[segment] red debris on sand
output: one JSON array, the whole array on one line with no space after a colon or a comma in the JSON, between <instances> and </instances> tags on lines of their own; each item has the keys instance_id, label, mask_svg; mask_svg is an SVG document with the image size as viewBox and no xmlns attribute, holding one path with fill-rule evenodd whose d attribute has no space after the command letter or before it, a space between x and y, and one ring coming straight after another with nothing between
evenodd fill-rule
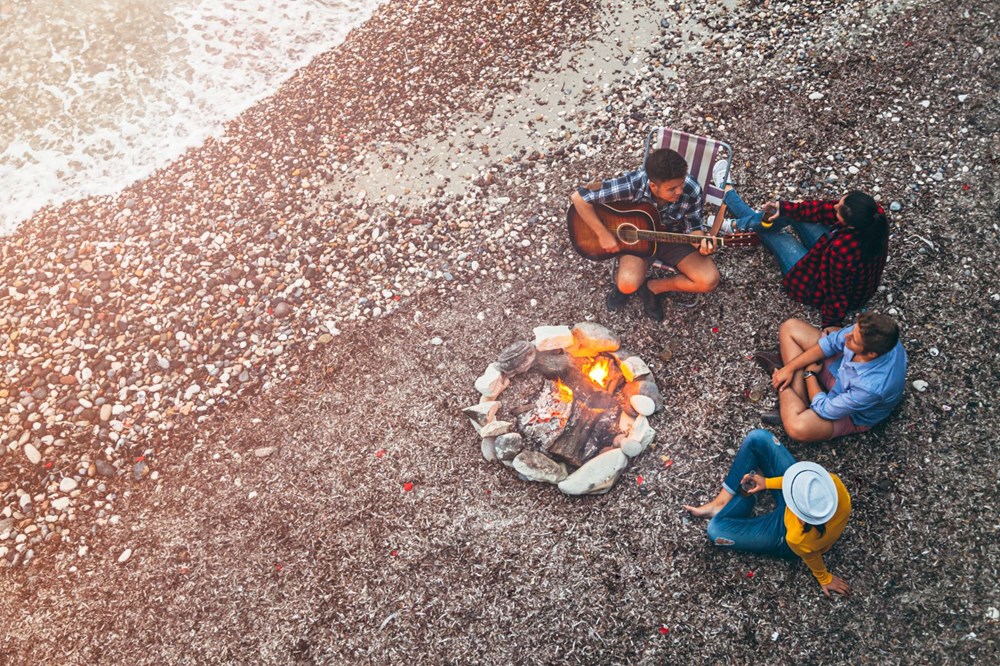
<instances>
[{"instance_id":1,"label":"red debris on sand","mask_svg":"<svg viewBox=\"0 0 1000 666\"><path fill-rule=\"evenodd\" d=\"M971 189L969 185L967 184L963 184L962 186L962 190L964 191L968 191Z\"/></svg>"},{"instance_id":2,"label":"red debris on sand","mask_svg":"<svg viewBox=\"0 0 1000 666\"><path fill-rule=\"evenodd\" d=\"M398 555L398 550L394 549L390 551L390 556L395 557Z\"/></svg>"},{"instance_id":3,"label":"red debris on sand","mask_svg":"<svg viewBox=\"0 0 1000 666\"><path fill-rule=\"evenodd\" d=\"M671 459L667 459L669 460L664 461L664 467L665 469L669 469L674 463L675 462Z\"/></svg>"},{"instance_id":4,"label":"red debris on sand","mask_svg":"<svg viewBox=\"0 0 1000 666\"><path fill-rule=\"evenodd\" d=\"M660 626L659 631L660 635L665 635L669 634L669 630L670 629L665 626Z\"/></svg>"},{"instance_id":5,"label":"red debris on sand","mask_svg":"<svg viewBox=\"0 0 1000 666\"><path fill-rule=\"evenodd\" d=\"M640 475L636 477L636 482L639 486L640 485L644 483L644 478Z\"/></svg>"},{"instance_id":6,"label":"red debris on sand","mask_svg":"<svg viewBox=\"0 0 1000 666\"><path fill-rule=\"evenodd\" d=\"M44 463L43 467L47 469L51 469L53 465L53 462L51 461L47 461L49 462Z\"/></svg>"},{"instance_id":7,"label":"red debris on sand","mask_svg":"<svg viewBox=\"0 0 1000 666\"><path fill-rule=\"evenodd\" d=\"M747 578L752 578L755 576L755 572L752 570L751 570L746 573Z\"/></svg>"},{"instance_id":8,"label":"red debris on sand","mask_svg":"<svg viewBox=\"0 0 1000 666\"><path fill-rule=\"evenodd\" d=\"M276 563L276 570L280 572L282 570L282 566L280 563Z\"/></svg>"},{"instance_id":9,"label":"red debris on sand","mask_svg":"<svg viewBox=\"0 0 1000 666\"><path fill-rule=\"evenodd\" d=\"M385 455L386 451L383 449L379 449L375 454L376 458L381 458Z\"/></svg>"},{"instance_id":10,"label":"red debris on sand","mask_svg":"<svg viewBox=\"0 0 1000 666\"><path fill-rule=\"evenodd\" d=\"M711 328L711 332L713 333L717 333L719 332L719 328L718 326L714 326Z\"/></svg>"},{"instance_id":11,"label":"red debris on sand","mask_svg":"<svg viewBox=\"0 0 1000 666\"><path fill-rule=\"evenodd\" d=\"M134 462L139 463L137 462L142 462L145 460L145 456L143 455L139 455L141 456L137 456L134 460Z\"/></svg>"},{"instance_id":12,"label":"red debris on sand","mask_svg":"<svg viewBox=\"0 0 1000 666\"><path fill-rule=\"evenodd\" d=\"M407 492L411 491L413 489L413 485L415 485L411 482L407 482L403 484L403 490Z\"/></svg>"}]
</instances>

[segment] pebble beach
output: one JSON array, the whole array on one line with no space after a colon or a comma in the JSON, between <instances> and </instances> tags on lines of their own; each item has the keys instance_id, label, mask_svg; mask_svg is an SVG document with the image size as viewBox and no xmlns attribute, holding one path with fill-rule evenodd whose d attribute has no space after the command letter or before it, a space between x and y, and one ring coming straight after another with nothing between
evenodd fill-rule
<instances>
[{"instance_id":1,"label":"pebble beach","mask_svg":"<svg viewBox=\"0 0 1000 666\"><path fill-rule=\"evenodd\" d=\"M0 242L0 352L5 373L0 402L0 616L10 628L0 643L0 663L392 663L636 663L741 661L753 652L782 663L970 663L998 655L1000 604L994 584L1000 560L996 520L972 529L966 516L993 506L995 454L998 309L998 54L996 9L971 2L759 1L712 4L409 0L391 3L206 144L119 193L45 209ZM635 167L649 129L664 124L725 139L735 146L734 174L748 199L835 197L850 187L868 191L893 211L890 263L872 307L899 318L912 363L908 398L888 426L827 449L794 451L840 469L858 504L855 533L832 560L860 589L851 601L822 599L806 570L710 550L701 528L680 515L679 505L709 492L743 434L758 425L744 390L757 379L745 355L774 338L782 318L815 316L759 277L775 270L764 253L719 257L724 285L694 312L674 308L660 329L634 311L615 319L602 309L608 269L574 257L561 223L570 191L578 184ZM538 324L608 323L642 356L656 359L668 408L656 426L658 451L639 460L629 482L604 498L573 503L484 463L459 409L475 401L468 389L497 352ZM914 478L930 478L939 498L906 494ZM821 644L827 630L846 637L841 648ZM948 540L927 531L934 524L951 526Z\"/></svg>"}]
</instances>

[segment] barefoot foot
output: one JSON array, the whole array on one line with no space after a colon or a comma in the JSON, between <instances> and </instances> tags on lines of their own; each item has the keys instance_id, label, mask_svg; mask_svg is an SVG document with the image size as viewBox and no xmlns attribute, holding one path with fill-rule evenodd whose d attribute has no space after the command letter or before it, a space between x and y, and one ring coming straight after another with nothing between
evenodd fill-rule
<instances>
[{"instance_id":1,"label":"barefoot foot","mask_svg":"<svg viewBox=\"0 0 1000 666\"><path fill-rule=\"evenodd\" d=\"M723 509L727 501L722 501L719 497L705 504L698 507L683 504L683 508L689 512L693 517L702 518L709 518L713 517Z\"/></svg>"}]
</instances>

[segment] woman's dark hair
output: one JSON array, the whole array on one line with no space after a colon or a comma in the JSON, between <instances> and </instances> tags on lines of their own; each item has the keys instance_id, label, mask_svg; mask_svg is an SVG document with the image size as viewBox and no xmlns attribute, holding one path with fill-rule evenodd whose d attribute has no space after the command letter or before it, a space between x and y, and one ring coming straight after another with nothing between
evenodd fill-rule
<instances>
[{"instance_id":1,"label":"woman's dark hair","mask_svg":"<svg viewBox=\"0 0 1000 666\"><path fill-rule=\"evenodd\" d=\"M826 523L819 525L812 525L807 523L803 523L804 525L803 533L811 532L811 529L815 527L819 533L820 537L825 536L826 527Z\"/></svg>"},{"instance_id":2,"label":"woman's dark hair","mask_svg":"<svg viewBox=\"0 0 1000 666\"><path fill-rule=\"evenodd\" d=\"M869 258L887 252L888 232L888 222L886 216L874 199L869 195L853 189L845 197L840 212L846 224L850 227L856 229L860 236L862 257Z\"/></svg>"}]
</instances>

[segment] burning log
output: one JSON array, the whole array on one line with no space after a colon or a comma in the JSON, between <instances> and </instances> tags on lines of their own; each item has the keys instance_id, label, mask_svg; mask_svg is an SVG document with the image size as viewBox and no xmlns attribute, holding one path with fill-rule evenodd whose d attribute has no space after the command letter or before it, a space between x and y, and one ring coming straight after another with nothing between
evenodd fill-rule
<instances>
[{"instance_id":1,"label":"burning log","mask_svg":"<svg viewBox=\"0 0 1000 666\"><path fill-rule=\"evenodd\" d=\"M574 400L569 418L563 431L551 444L546 452L550 457L567 463L575 467L581 466L586 460L584 451L596 422L597 413L580 400Z\"/></svg>"}]
</instances>

